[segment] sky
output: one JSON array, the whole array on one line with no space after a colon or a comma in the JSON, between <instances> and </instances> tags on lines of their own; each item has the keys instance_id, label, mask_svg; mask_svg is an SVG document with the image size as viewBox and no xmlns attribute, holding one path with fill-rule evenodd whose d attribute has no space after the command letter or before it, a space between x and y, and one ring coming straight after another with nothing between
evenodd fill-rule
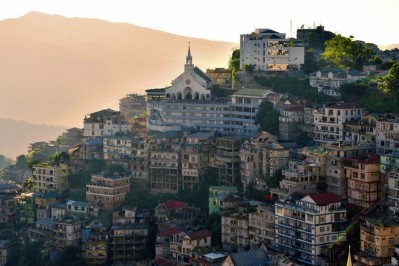
<instances>
[{"instance_id":1,"label":"sky","mask_svg":"<svg viewBox=\"0 0 399 266\"><path fill-rule=\"evenodd\" d=\"M96 18L113 22L122 22L164 31L175 34L206 39L239 43L240 34L249 33L258 28L268 28L284 33L289 37L296 37L296 29L304 25L305 29L322 24L326 30L348 37L352 34L355 39L373 43L380 45L399 44L399 0L336 0L332 1L314 0L287 0L283 1L257 0L240 1L236 0L98 0L0 0L0 20L11 18L18 18L31 11L37 11L50 14L56 14L68 17Z\"/></svg>"}]
</instances>

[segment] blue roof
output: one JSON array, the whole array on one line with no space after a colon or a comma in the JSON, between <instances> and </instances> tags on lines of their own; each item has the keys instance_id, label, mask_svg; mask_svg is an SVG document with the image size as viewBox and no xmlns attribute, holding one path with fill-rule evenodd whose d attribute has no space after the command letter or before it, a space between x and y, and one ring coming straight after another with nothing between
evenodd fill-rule
<instances>
[{"instance_id":1,"label":"blue roof","mask_svg":"<svg viewBox=\"0 0 399 266\"><path fill-rule=\"evenodd\" d=\"M233 262L235 266L265 266L269 265L270 260L265 250L261 249L257 249L257 250L246 251L246 252L233 253L230 255Z\"/></svg>"}]
</instances>

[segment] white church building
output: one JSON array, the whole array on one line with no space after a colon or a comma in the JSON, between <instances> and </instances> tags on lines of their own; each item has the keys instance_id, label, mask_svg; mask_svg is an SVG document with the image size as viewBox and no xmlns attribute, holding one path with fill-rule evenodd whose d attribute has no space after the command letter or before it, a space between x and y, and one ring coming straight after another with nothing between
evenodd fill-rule
<instances>
[{"instance_id":1,"label":"white church building","mask_svg":"<svg viewBox=\"0 0 399 266\"><path fill-rule=\"evenodd\" d=\"M147 129L157 131L179 131L186 128L192 128L196 130L219 132L226 135L253 136L258 133L258 128L255 124L255 116L261 103L271 91L260 89L243 89L236 92L229 98L225 99L217 99L212 96L211 89L212 83L210 79L200 68L193 66L191 52L189 47L184 68L184 72L174 79L170 87L159 89L150 89L146 90L147 96L147 111L148 115L147 124Z\"/></svg>"}]
</instances>

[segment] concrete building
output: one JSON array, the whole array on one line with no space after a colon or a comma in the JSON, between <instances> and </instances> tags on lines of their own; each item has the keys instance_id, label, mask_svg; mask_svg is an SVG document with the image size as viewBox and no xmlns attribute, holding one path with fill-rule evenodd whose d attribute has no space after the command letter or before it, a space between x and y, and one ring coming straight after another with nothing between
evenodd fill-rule
<instances>
[{"instance_id":1,"label":"concrete building","mask_svg":"<svg viewBox=\"0 0 399 266\"><path fill-rule=\"evenodd\" d=\"M263 204L265 205L258 205L256 208L256 212L250 212L248 215L248 223L249 237L250 249L255 249L260 248L262 244L266 245L268 247L274 247L275 243L275 211L273 205L269 205Z\"/></svg>"},{"instance_id":2,"label":"concrete building","mask_svg":"<svg viewBox=\"0 0 399 266\"><path fill-rule=\"evenodd\" d=\"M182 184L182 183L181 149L184 139L180 132L159 132L154 135L149 145L149 151L150 155L149 160L149 175L151 192L156 193L177 193Z\"/></svg>"},{"instance_id":3,"label":"concrete building","mask_svg":"<svg viewBox=\"0 0 399 266\"><path fill-rule=\"evenodd\" d=\"M323 143L338 143L344 141L344 123L358 119L363 115L364 109L359 105L355 103L347 103L341 102L329 105L314 111L314 122L315 126L314 133L314 139L318 144Z\"/></svg>"},{"instance_id":4,"label":"concrete building","mask_svg":"<svg viewBox=\"0 0 399 266\"><path fill-rule=\"evenodd\" d=\"M344 159L344 167L347 179L348 179L348 203L363 208L369 208L381 199L382 185L380 174L380 159L378 155L369 153L362 156L349 159Z\"/></svg>"},{"instance_id":5,"label":"concrete building","mask_svg":"<svg viewBox=\"0 0 399 266\"><path fill-rule=\"evenodd\" d=\"M263 28L261 29L255 29L255 31L249 34L240 34L240 67L242 70L244 65L254 65L256 70L264 71L268 73L273 74L284 72L289 68L300 69L300 65L304 63L304 47L297 47L290 45L290 39L288 39L284 33L279 33L270 29Z\"/></svg>"},{"instance_id":6,"label":"concrete building","mask_svg":"<svg viewBox=\"0 0 399 266\"><path fill-rule=\"evenodd\" d=\"M347 220L347 210L342 206L340 198L332 193L321 193L319 194L313 194L303 197L285 202L276 202L275 207L276 248L295 260L302 265L320 265L320 259L319 257L330 244L334 242L338 243L346 240L345 234L343 234Z\"/></svg>"},{"instance_id":7,"label":"concrete building","mask_svg":"<svg viewBox=\"0 0 399 266\"><path fill-rule=\"evenodd\" d=\"M319 147L305 147L300 150L299 149L299 154L304 157L303 160L309 164L311 164L315 165L319 167L319 175L323 177L327 176L326 175L326 161L327 151L321 146Z\"/></svg>"},{"instance_id":8,"label":"concrete building","mask_svg":"<svg viewBox=\"0 0 399 266\"><path fill-rule=\"evenodd\" d=\"M0 265L3 266L10 265L15 262L16 256L18 256L18 249L19 249L18 245L18 241L16 237L14 232L10 230L3 230L1 231L0 232Z\"/></svg>"},{"instance_id":9,"label":"concrete building","mask_svg":"<svg viewBox=\"0 0 399 266\"><path fill-rule=\"evenodd\" d=\"M386 265L391 262L391 257L395 245L399 243L399 224L396 218L388 217L380 213L376 213L372 216L365 217L360 226L360 251L354 254L354 260L361 263L363 265Z\"/></svg>"},{"instance_id":10,"label":"concrete building","mask_svg":"<svg viewBox=\"0 0 399 266\"><path fill-rule=\"evenodd\" d=\"M192 250L197 247L211 247L211 233L206 229L194 232L184 233L175 234L170 244L170 249L173 259L180 262L189 262L190 260Z\"/></svg>"},{"instance_id":11,"label":"concrete building","mask_svg":"<svg viewBox=\"0 0 399 266\"><path fill-rule=\"evenodd\" d=\"M383 190L385 192L382 196L383 200L387 201L389 207L390 213L395 215L399 214L399 153L396 152L391 154L383 155L380 158L380 170L382 182ZM385 193L388 195L384 195ZM386 200L385 196L387 196Z\"/></svg>"},{"instance_id":12,"label":"concrete building","mask_svg":"<svg viewBox=\"0 0 399 266\"><path fill-rule=\"evenodd\" d=\"M399 114L393 113L388 113L386 114L378 115L376 119L376 152L380 155L389 154L394 152L399 151Z\"/></svg>"},{"instance_id":13,"label":"concrete building","mask_svg":"<svg viewBox=\"0 0 399 266\"><path fill-rule=\"evenodd\" d=\"M344 129L343 127L344 135L344 141L348 142L357 143L376 143L376 119L373 115L366 114L358 119L344 123Z\"/></svg>"},{"instance_id":14,"label":"concrete building","mask_svg":"<svg viewBox=\"0 0 399 266\"><path fill-rule=\"evenodd\" d=\"M61 251L66 247L72 245L76 247L80 246L82 235L82 228L84 228L87 223L87 220L83 218L71 217L65 217L63 218L58 218L53 221L53 246L56 250Z\"/></svg>"},{"instance_id":15,"label":"concrete building","mask_svg":"<svg viewBox=\"0 0 399 266\"><path fill-rule=\"evenodd\" d=\"M42 218L51 218L51 205L52 205L58 202L60 198L59 194L55 192L51 192L45 193L37 192L33 194L33 197L36 205L36 209L37 219Z\"/></svg>"},{"instance_id":16,"label":"concrete building","mask_svg":"<svg viewBox=\"0 0 399 266\"><path fill-rule=\"evenodd\" d=\"M101 222L97 220L92 220L86 228L82 229L82 240L81 251L82 249L81 258L89 265L94 265L105 264L109 257L108 251L109 245L109 233L105 226Z\"/></svg>"},{"instance_id":17,"label":"concrete building","mask_svg":"<svg viewBox=\"0 0 399 266\"><path fill-rule=\"evenodd\" d=\"M231 252L237 252L237 251L241 252L249 249L249 244L250 244L249 240L248 219L248 215L244 210L239 211L237 207L237 211L227 212L223 212L221 219L221 224L222 244L223 250Z\"/></svg>"},{"instance_id":18,"label":"concrete building","mask_svg":"<svg viewBox=\"0 0 399 266\"><path fill-rule=\"evenodd\" d=\"M242 89L232 95L230 99L214 99L211 94L211 79L204 74L201 70L192 64L191 52L189 47L184 72L172 81L172 85L164 89L153 89L147 90L147 96L148 130L164 131L178 131L188 128L194 128L198 130L205 131L219 132L223 134L229 135L252 136L258 134L258 128L255 124L255 116L261 103L271 91L260 89Z\"/></svg>"},{"instance_id":19,"label":"concrete building","mask_svg":"<svg viewBox=\"0 0 399 266\"><path fill-rule=\"evenodd\" d=\"M285 148L279 144L275 143L268 143L263 147L262 174L266 178L270 177L275 174L276 170L282 170L287 168L289 156L289 149Z\"/></svg>"},{"instance_id":20,"label":"concrete building","mask_svg":"<svg viewBox=\"0 0 399 266\"><path fill-rule=\"evenodd\" d=\"M218 181L220 186L236 186L241 184L240 179L240 155L241 139L234 137L218 137L215 144L216 152L215 161L219 179Z\"/></svg>"},{"instance_id":21,"label":"concrete building","mask_svg":"<svg viewBox=\"0 0 399 266\"><path fill-rule=\"evenodd\" d=\"M221 203L227 195L238 192L237 187L233 186L210 186L209 189L209 216L213 213L219 213L221 209Z\"/></svg>"},{"instance_id":22,"label":"concrete building","mask_svg":"<svg viewBox=\"0 0 399 266\"><path fill-rule=\"evenodd\" d=\"M279 123L279 139L285 141L296 141L298 138L300 132L299 127L300 129L300 125L304 123L304 108L302 107L289 107L287 108L283 108L280 110Z\"/></svg>"},{"instance_id":23,"label":"concrete building","mask_svg":"<svg viewBox=\"0 0 399 266\"><path fill-rule=\"evenodd\" d=\"M44 193L51 192L56 192L62 195L68 187L68 177L70 173L70 169L69 165L62 163L40 163L33 165L33 186L32 190L35 192L40 192Z\"/></svg>"},{"instance_id":24,"label":"concrete building","mask_svg":"<svg viewBox=\"0 0 399 266\"><path fill-rule=\"evenodd\" d=\"M349 69L330 68L326 68L310 74L309 79L310 86L318 89L318 92L322 92L325 87L329 88L333 90L338 89L344 84L349 83L353 83L361 80L367 78L367 72L361 72L357 70ZM331 96L337 96L335 95L330 95ZM339 89L338 92L339 94Z\"/></svg>"},{"instance_id":25,"label":"concrete building","mask_svg":"<svg viewBox=\"0 0 399 266\"><path fill-rule=\"evenodd\" d=\"M317 187L319 180L319 176L320 168L316 165L309 164L302 160L298 160L290 159L288 163L288 168L282 171L283 178L280 182L278 188L270 189L271 193L278 196L279 200L282 202L289 199L289 196L295 193L298 193L306 195L318 192Z\"/></svg>"},{"instance_id":26,"label":"concrete building","mask_svg":"<svg viewBox=\"0 0 399 266\"><path fill-rule=\"evenodd\" d=\"M119 173L114 174L106 173L104 172L99 175L92 175L90 182L86 184L86 200L91 203L95 204L102 210L109 211L113 211L122 206L123 202L124 204L126 194L130 191L130 176L124 176L117 174Z\"/></svg>"},{"instance_id":27,"label":"concrete building","mask_svg":"<svg viewBox=\"0 0 399 266\"><path fill-rule=\"evenodd\" d=\"M348 182L344 167L344 160L356 157L362 156L370 152L373 152L375 145L359 144L355 145L351 144L339 145L341 144L327 144L322 147L326 150L326 175L327 191L332 192L344 199L348 198L347 197L348 191Z\"/></svg>"},{"instance_id":28,"label":"concrete building","mask_svg":"<svg viewBox=\"0 0 399 266\"><path fill-rule=\"evenodd\" d=\"M178 234L182 232L180 228L176 227L165 227L157 233L156 241L155 246L155 256L160 256L166 258L171 258L172 252L171 254L170 248L170 244L173 240L173 236Z\"/></svg>"},{"instance_id":29,"label":"concrete building","mask_svg":"<svg viewBox=\"0 0 399 266\"><path fill-rule=\"evenodd\" d=\"M100 111L86 115L83 122L84 124L84 128L83 135L86 139L90 138L94 138L106 136L110 136L114 135L118 133L125 133L130 132L130 125L125 121L120 112L109 109L105 109Z\"/></svg>"},{"instance_id":30,"label":"concrete building","mask_svg":"<svg viewBox=\"0 0 399 266\"><path fill-rule=\"evenodd\" d=\"M147 109L146 104L146 100L145 95L131 94L129 94L119 100L119 109L121 114L124 118L126 121L130 121L135 118L141 117L146 110Z\"/></svg>"},{"instance_id":31,"label":"concrete building","mask_svg":"<svg viewBox=\"0 0 399 266\"><path fill-rule=\"evenodd\" d=\"M21 194L17 196L17 222L21 225L25 226L34 224L37 218L36 211L36 206L35 201L33 195L35 193L21 193Z\"/></svg>"},{"instance_id":32,"label":"concrete building","mask_svg":"<svg viewBox=\"0 0 399 266\"><path fill-rule=\"evenodd\" d=\"M149 141L145 138L141 136L133 136L132 143L132 149L129 168L131 172L132 178L146 182L148 181L149 171Z\"/></svg>"},{"instance_id":33,"label":"concrete building","mask_svg":"<svg viewBox=\"0 0 399 266\"><path fill-rule=\"evenodd\" d=\"M118 134L119 135L107 136L103 137L103 149L104 159L106 160L119 162L120 161L126 161L126 165L132 154L132 136L129 134L124 135Z\"/></svg>"}]
</instances>

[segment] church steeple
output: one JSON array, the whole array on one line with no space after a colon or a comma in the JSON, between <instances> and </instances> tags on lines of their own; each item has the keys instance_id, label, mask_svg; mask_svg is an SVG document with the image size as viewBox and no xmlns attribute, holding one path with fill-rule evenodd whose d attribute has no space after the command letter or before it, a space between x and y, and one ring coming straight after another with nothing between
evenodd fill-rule
<instances>
[{"instance_id":1,"label":"church steeple","mask_svg":"<svg viewBox=\"0 0 399 266\"><path fill-rule=\"evenodd\" d=\"M190 47L190 42L187 44L189 44L188 49L188 53L186 57L185 71L193 70L194 68L193 64L192 63L192 59Z\"/></svg>"}]
</instances>

